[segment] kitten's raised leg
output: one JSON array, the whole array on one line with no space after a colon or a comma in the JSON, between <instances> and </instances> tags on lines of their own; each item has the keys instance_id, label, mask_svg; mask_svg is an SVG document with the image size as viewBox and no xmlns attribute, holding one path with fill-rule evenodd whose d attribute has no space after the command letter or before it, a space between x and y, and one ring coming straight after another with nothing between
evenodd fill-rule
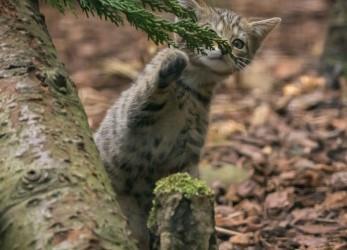
<instances>
[{"instance_id":1,"label":"kitten's raised leg","mask_svg":"<svg viewBox=\"0 0 347 250\"><path fill-rule=\"evenodd\" d=\"M173 84L181 75L188 63L188 58L186 54L178 50L172 49L165 49L158 54L145 69L136 82L129 90L125 92L120 101L126 103L125 109L129 110L127 119L129 128L136 128L149 126L154 124L155 122L167 105L169 94L173 87Z\"/></svg>"},{"instance_id":2,"label":"kitten's raised leg","mask_svg":"<svg viewBox=\"0 0 347 250\"><path fill-rule=\"evenodd\" d=\"M174 81L178 79L183 71L187 65L188 61L188 57L182 52L177 50L172 50L172 52L166 56L162 62L159 70L158 79L158 87L160 88L164 88L168 86Z\"/></svg>"}]
</instances>

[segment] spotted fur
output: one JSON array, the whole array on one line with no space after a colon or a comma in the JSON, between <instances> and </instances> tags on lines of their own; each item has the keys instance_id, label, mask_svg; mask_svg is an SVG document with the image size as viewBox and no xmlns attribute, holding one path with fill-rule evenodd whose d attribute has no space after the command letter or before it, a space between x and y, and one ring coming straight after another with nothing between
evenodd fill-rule
<instances>
[{"instance_id":1,"label":"spotted fur","mask_svg":"<svg viewBox=\"0 0 347 250\"><path fill-rule=\"evenodd\" d=\"M255 22L249 22L244 18L229 10L209 7L204 2L189 0L180 0L181 6L194 10L198 18L198 23L203 26L208 26L233 45L236 38L242 41L237 44L238 48L234 47L231 55L224 54L218 47L211 51L206 49L206 55L197 54L185 49L165 49L158 53L146 67L143 72L129 89L123 92L121 96L108 111L100 127L95 135L95 140L106 168L112 181L113 186L117 193L124 213L128 217L133 234L143 242L148 241L144 235L147 215L151 205L152 193L156 180L176 172L187 172L194 176L198 176L197 166L207 131L209 109L215 86L222 80L234 72L242 69L250 62L265 36L279 23L280 19L276 18Z\"/></svg>"}]
</instances>

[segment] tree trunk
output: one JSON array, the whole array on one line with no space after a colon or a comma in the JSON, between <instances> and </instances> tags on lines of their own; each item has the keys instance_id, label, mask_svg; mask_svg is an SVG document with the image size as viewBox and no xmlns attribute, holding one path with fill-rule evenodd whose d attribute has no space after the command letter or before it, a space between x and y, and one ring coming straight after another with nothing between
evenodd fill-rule
<instances>
[{"instance_id":1,"label":"tree trunk","mask_svg":"<svg viewBox=\"0 0 347 250\"><path fill-rule=\"evenodd\" d=\"M339 88L341 83L340 82L340 77L343 76L347 78L347 0L336 0L332 8L331 13L331 17L323 56L324 70L327 76L328 81L328 85L334 88Z\"/></svg>"},{"instance_id":2,"label":"tree trunk","mask_svg":"<svg viewBox=\"0 0 347 250\"><path fill-rule=\"evenodd\" d=\"M197 179L193 179L187 174L175 174L159 181L155 190L154 204L149 218L148 225L152 235L151 249L156 250L181 250L185 249L196 250L217 250L217 244L214 226L214 211L213 194L206 185Z\"/></svg>"},{"instance_id":3,"label":"tree trunk","mask_svg":"<svg viewBox=\"0 0 347 250\"><path fill-rule=\"evenodd\" d=\"M32 0L0 0L0 250L57 249L61 250L86 249L136 249L134 241L129 239L125 218L121 214L116 198L98 155L86 117L74 86L61 63L57 61L56 53L46 28L43 17L39 14L37 1Z\"/></svg>"}]
</instances>

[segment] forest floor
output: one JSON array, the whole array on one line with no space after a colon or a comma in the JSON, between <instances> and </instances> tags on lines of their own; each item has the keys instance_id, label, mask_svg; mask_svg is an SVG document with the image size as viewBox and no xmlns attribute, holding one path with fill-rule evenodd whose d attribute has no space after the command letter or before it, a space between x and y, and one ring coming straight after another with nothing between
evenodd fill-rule
<instances>
[{"instance_id":1,"label":"forest floor","mask_svg":"<svg viewBox=\"0 0 347 250\"><path fill-rule=\"evenodd\" d=\"M347 249L347 98L342 91L327 90L325 79L316 72L318 59L323 48L329 5L329 0L308 0L304 2L299 0L267 0L255 2L248 0L233 0L233 7L248 15L272 16L279 15L284 19L282 26L268 39L260 54L246 71L229 79L218 88L212 107L210 128L201 165L202 176L216 192L216 222L221 250L246 249ZM85 107L91 128L96 129L107 109L117 97L129 84L157 50L156 46L149 42L144 35L127 26L116 29L112 24L92 18L88 19L70 15L63 16L48 8L43 8L49 29L59 53L78 88L80 97ZM219 1L225 4L229 1ZM340 79L346 84L346 79Z\"/></svg>"},{"instance_id":2,"label":"forest floor","mask_svg":"<svg viewBox=\"0 0 347 250\"><path fill-rule=\"evenodd\" d=\"M347 249L347 106L339 92L328 91L322 86L324 82L322 78L305 75L295 78L294 82L285 85L265 98L258 99L253 96L245 96L237 91L224 97L232 99L234 109L229 112L229 119L219 119L223 133L227 133L221 141L214 142L210 140L206 147L205 158L222 168L229 164L250 169L250 173L245 181L226 187L216 181L214 185L217 194L216 221L221 239L226 240L219 249L244 249L240 246L255 246L259 248L245 248L253 249ZM232 248L234 244L241 248ZM216 112L211 118L217 117ZM213 122L212 127L217 125ZM240 132L230 132L235 130Z\"/></svg>"}]
</instances>

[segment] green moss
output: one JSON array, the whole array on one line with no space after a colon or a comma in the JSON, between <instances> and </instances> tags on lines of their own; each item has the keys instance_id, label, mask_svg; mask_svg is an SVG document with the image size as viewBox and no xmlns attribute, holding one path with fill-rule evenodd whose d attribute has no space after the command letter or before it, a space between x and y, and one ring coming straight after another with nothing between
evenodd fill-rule
<instances>
[{"instance_id":1,"label":"green moss","mask_svg":"<svg viewBox=\"0 0 347 250\"><path fill-rule=\"evenodd\" d=\"M202 181L198 179L192 177L186 173L179 173L167 177L162 179L157 182L156 187L154 191L155 195L162 193L181 193L185 197L189 199L195 196L212 196L213 194L212 190Z\"/></svg>"},{"instance_id":2,"label":"green moss","mask_svg":"<svg viewBox=\"0 0 347 250\"><path fill-rule=\"evenodd\" d=\"M159 205L157 200L160 194L169 194L178 193L182 194L185 198L190 199L194 197L204 196L213 197L213 193L211 189L207 186L205 182L198 179L192 177L186 173L180 173L171 175L158 181L156 184L156 187L154 191L155 196L150 214L147 222L147 226L153 231L156 224L156 220L157 210L160 209Z\"/></svg>"}]
</instances>

